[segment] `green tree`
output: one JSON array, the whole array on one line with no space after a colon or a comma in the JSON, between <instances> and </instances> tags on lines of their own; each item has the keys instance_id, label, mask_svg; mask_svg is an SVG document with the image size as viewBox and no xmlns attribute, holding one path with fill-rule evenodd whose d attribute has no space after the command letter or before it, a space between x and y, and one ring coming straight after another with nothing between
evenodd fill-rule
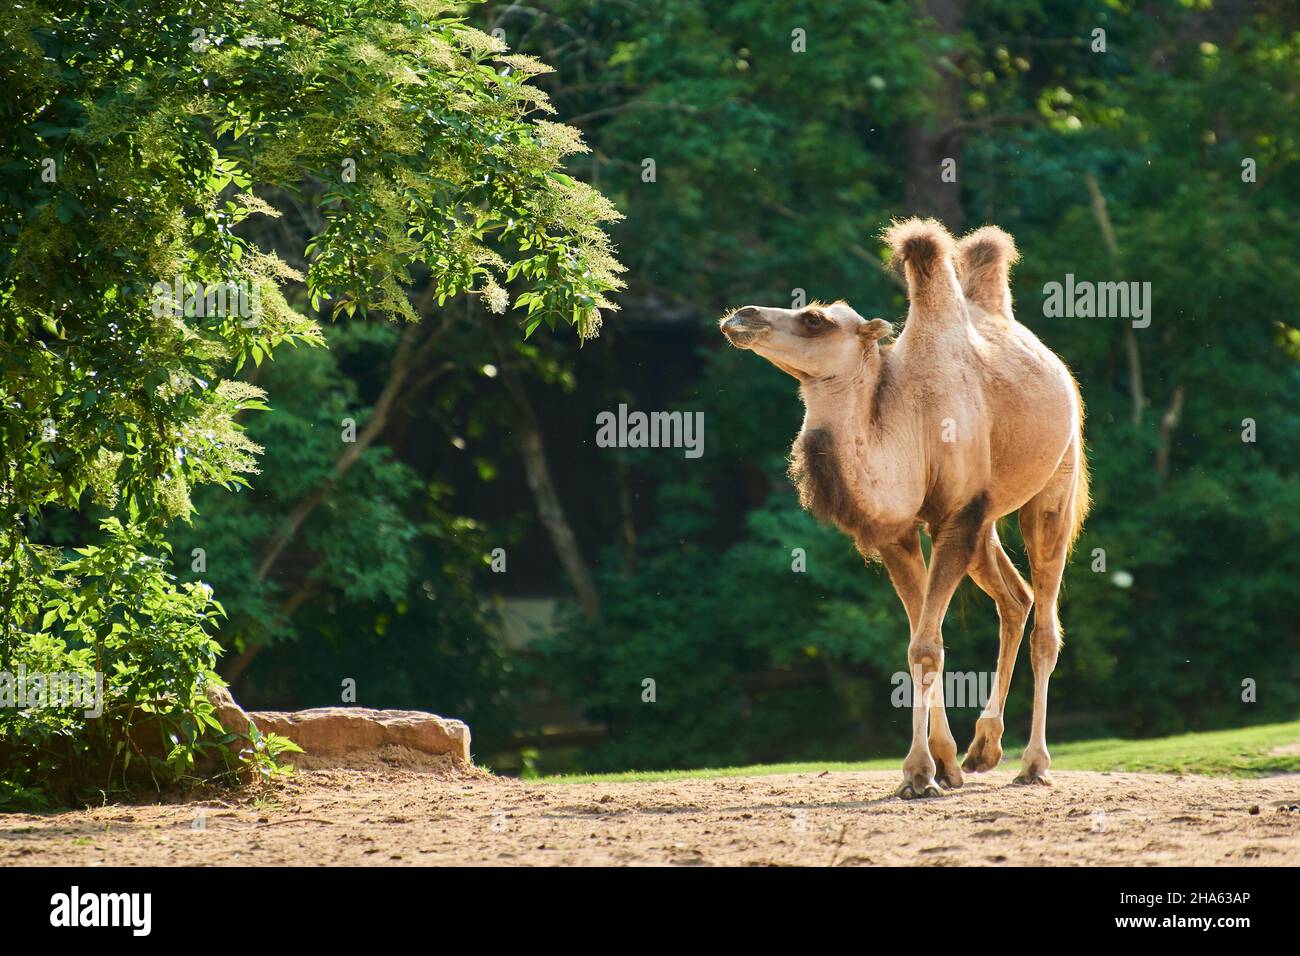
<instances>
[{"instance_id":1,"label":"green tree","mask_svg":"<svg viewBox=\"0 0 1300 956\"><path fill-rule=\"evenodd\" d=\"M600 224L617 216L600 194L560 172L561 159L583 147L572 129L532 117L547 101L528 80L546 67L464 24L445 3L372 0L343 7L322 2L52 2L7 9L0 17L0 75L6 88L0 156L7 196L0 218L0 466L1 669L83 670L91 660L107 677L112 717L92 731L83 722L54 728L10 707L0 712L0 735L9 751L0 796L27 796L76 764L125 769L115 753L146 755L128 734L136 714L156 715L176 743L165 761L149 755L149 767L173 777L190 765L209 716L201 685L214 679L213 613L205 587L177 585L161 567L148 582L135 579L135 564L157 557L163 525L193 515L192 490L202 484L245 487L259 451L235 417L262 406L262 391L232 376L286 344L319 345L322 334L312 318L291 307L280 286L302 276L240 234L239 225L250 216L277 214L262 196L314 188L320 226L307 244L306 294L334 317L373 312L414 323L418 317L405 290L423 278L437 302L474 292L496 313L519 307L523 332L570 323L584 336L594 334L619 270ZM59 511L108 516L106 543L78 551L94 568L37 544ZM168 680L145 679L142 664L163 654L177 661Z\"/></svg>"}]
</instances>

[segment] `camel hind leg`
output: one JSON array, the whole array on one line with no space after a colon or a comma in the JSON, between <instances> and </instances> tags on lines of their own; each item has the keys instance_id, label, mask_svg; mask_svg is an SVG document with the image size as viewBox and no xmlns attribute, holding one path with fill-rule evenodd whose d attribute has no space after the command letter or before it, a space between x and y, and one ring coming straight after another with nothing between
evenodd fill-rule
<instances>
[{"instance_id":1,"label":"camel hind leg","mask_svg":"<svg viewBox=\"0 0 1300 956\"><path fill-rule=\"evenodd\" d=\"M1046 743L1046 725L1048 685L1057 661L1061 642L1061 631L1058 616L1058 600L1062 577L1076 527L1077 488L1080 451L1077 441L1069 449L1056 473L1044 488L1020 510L1020 525L1029 558L1034 597L1034 623L1030 639L1034 689L1030 739L1023 756L1020 774L1016 778L1017 783L1052 785L1048 771L1051 762Z\"/></svg>"},{"instance_id":2,"label":"camel hind leg","mask_svg":"<svg viewBox=\"0 0 1300 956\"><path fill-rule=\"evenodd\" d=\"M1033 602L1033 592L1013 564L1001 544L995 526L990 525L987 537L979 547L968 573L978 586L995 601L999 619L999 648L995 681L992 696L976 723L975 734L962 765L966 772L985 772L997 766L1003 756L1001 741L1004 730L1004 707L1024 630Z\"/></svg>"}]
</instances>

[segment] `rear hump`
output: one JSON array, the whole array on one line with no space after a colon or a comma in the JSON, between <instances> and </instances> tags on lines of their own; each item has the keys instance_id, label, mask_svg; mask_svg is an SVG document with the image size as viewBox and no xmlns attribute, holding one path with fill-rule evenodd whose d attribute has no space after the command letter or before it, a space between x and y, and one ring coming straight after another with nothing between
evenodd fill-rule
<instances>
[{"instance_id":1,"label":"rear hump","mask_svg":"<svg viewBox=\"0 0 1300 956\"><path fill-rule=\"evenodd\" d=\"M963 237L958 244L958 265L960 282L965 298L991 313L1011 315L1010 268L1020 257L1014 241L1010 235L996 226L984 226Z\"/></svg>"}]
</instances>

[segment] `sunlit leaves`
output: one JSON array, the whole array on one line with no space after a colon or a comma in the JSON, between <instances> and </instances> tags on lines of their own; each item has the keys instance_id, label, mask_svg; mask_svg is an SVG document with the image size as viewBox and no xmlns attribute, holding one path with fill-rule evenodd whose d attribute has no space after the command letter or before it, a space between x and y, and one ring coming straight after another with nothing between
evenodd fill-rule
<instances>
[{"instance_id":1,"label":"sunlit leaves","mask_svg":"<svg viewBox=\"0 0 1300 956\"><path fill-rule=\"evenodd\" d=\"M521 322L573 323L584 337L593 333L620 271L601 226L618 216L597 194L557 174L558 161L580 148L575 135L531 118L550 106L528 79L546 68L465 24L452 10L420 0L369 0L345 6L318 0L281 4L211 0L178 6L168 0L77 4L49 0L0 13L0 70L7 95L0 109L0 314L0 575L11 598L0 604L0 666L60 627L68 655L111 634L166 636L154 620L125 607L112 622L87 610L72 622L40 596L84 580L85 602L106 601L130 580L176 610L176 654L208 621L165 576L138 578L86 574L99 551L42 572L13 556L31 550L32 522L94 504L114 513L108 535L143 548L167 521L192 514L191 491L202 483L239 487L254 470L259 447L245 436L235 416L264 407L259 391L232 379L262 367L281 345L320 343L317 322L290 306L283 289L304 279L311 307L339 320L376 312L411 323L419 319L407 295L414 274L428 274L438 304L472 292L501 308L510 282L535 296ZM275 189L320 197L305 277L251 242L238 227L253 213L276 215L264 198ZM193 670L172 690L189 706ZM181 746L171 757L188 767L194 754ZM507 278L511 262L530 263Z\"/></svg>"}]
</instances>

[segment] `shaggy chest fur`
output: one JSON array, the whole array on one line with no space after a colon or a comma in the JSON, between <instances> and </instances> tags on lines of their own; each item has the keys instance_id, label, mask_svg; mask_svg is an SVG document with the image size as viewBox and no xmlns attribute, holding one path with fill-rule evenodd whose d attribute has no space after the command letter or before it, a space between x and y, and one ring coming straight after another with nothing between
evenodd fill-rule
<instances>
[{"instance_id":1,"label":"shaggy chest fur","mask_svg":"<svg viewBox=\"0 0 1300 956\"><path fill-rule=\"evenodd\" d=\"M797 489L801 505L819 520L834 524L853 538L860 552L867 556L874 552L874 542L878 541L879 529L877 524L863 507L847 480L837 450L836 439L829 429L811 429L802 433L793 446L788 474Z\"/></svg>"}]
</instances>

